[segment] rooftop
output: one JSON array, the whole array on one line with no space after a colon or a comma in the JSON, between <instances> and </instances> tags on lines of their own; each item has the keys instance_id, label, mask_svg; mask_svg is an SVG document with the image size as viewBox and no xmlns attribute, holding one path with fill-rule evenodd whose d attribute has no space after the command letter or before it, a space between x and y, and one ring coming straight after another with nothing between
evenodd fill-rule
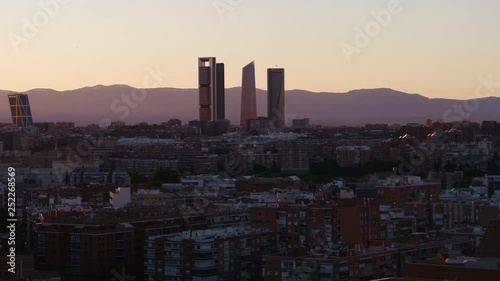
<instances>
[{"instance_id":1,"label":"rooftop","mask_svg":"<svg viewBox=\"0 0 500 281\"><path fill-rule=\"evenodd\" d=\"M165 235L161 235L149 237L149 240L154 240L158 238L169 239L167 240L179 242L183 240L192 239L198 242L202 242L207 240L214 239L220 237L234 237L243 235L264 233L265 231L259 229L255 229L247 226L239 226L235 227L234 226L230 227L218 228L213 228L201 230L192 231L190 230L182 232Z\"/></svg>"}]
</instances>

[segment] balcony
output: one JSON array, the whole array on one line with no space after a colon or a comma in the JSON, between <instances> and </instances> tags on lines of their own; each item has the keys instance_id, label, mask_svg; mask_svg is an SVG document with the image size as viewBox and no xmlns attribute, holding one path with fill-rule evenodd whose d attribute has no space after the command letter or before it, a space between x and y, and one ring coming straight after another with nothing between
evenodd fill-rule
<instances>
[{"instance_id":1,"label":"balcony","mask_svg":"<svg viewBox=\"0 0 500 281\"><path fill-rule=\"evenodd\" d=\"M192 250L193 253L211 253L216 252L219 250L216 248L202 248L198 249L194 248Z\"/></svg>"},{"instance_id":2,"label":"balcony","mask_svg":"<svg viewBox=\"0 0 500 281\"><path fill-rule=\"evenodd\" d=\"M199 252L195 253L193 252L192 258L195 259L205 259L203 260L209 259L213 259L215 255L215 253L206 251L207 252Z\"/></svg>"},{"instance_id":3,"label":"balcony","mask_svg":"<svg viewBox=\"0 0 500 281\"><path fill-rule=\"evenodd\" d=\"M198 260L194 260L194 267L198 269L210 269L218 267L216 266L218 265L214 262L216 261L212 259L213 260L206 260L202 261Z\"/></svg>"},{"instance_id":4,"label":"balcony","mask_svg":"<svg viewBox=\"0 0 500 281\"><path fill-rule=\"evenodd\" d=\"M218 274L218 269L216 268L209 268L205 269L196 269L192 270L192 277L194 281L195 279L195 277L213 277L217 278L214 280L217 280Z\"/></svg>"},{"instance_id":5,"label":"balcony","mask_svg":"<svg viewBox=\"0 0 500 281\"><path fill-rule=\"evenodd\" d=\"M167 276L176 276L180 273L179 272L177 268L166 267L164 270L164 274Z\"/></svg>"},{"instance_id":6,"label":"balcony","mask_svg":"<svg viewBox=\"0 0 500 281\"><path fill-rule=\"evenodd\" d=\"M240 251L240 255L241 257L245 257L251 255L251 251L250 248L246 248Z\"/></svg>"},{"instance_id":7,"label":"balcony","mask_svg":"<svg viewBox=\"0 0 500 281\"><path fill-rule=\"evenodd\" d=\"M180 260L181 258L181 256L179 255L165 255L164 259L167 260Z\"/></svg>"},{"instance_id":8,"label":"balcony","mask_svg":"<svg viewBox=\"0 0 500 281\"><path fill-rule=\"evenodd\" d=\"M182 263L180 259L176 260L165 260L165 263L164 261L165 266L176 267L180 267Z\"/></svg>"}]
</instances>

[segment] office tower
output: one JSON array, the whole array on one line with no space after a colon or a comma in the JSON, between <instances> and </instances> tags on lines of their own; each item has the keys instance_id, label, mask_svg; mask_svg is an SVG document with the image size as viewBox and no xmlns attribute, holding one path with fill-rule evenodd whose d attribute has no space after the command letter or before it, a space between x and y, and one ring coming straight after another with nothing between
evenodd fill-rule
<instances>
[{"instance_id":1,"label":"office tower","mask_svg":"<svg viewBox=\"0 0 500 281\"><path fill-rule=\"evenodd\" d=\"M11 111L11 114L13 122L16 126L25 128L26 127L33 127L32 115L29 103L28 95L24 94L12 94L8 95L9 103Z\"/></svg>"},{"instance_id":2,"label":"office tower","mask_svg":"<svg viewBox=\"0 0 500 281\"><path fill-rule=\"evenodd\" d=\"M198 59L199 65L199 101L200 105L199 118L200 121L213 121L225 119L224 80L224 64L221 63L217 64L215 57L204 57Z\"/></svg>"},{"instance_id":3,"label":"office tower","mask_svg":"<svg viewBox=\"0 0 500 281\"><path fill-rule=\"evenodd\" d=\"M199 117L200 121L208 121L212 120L212 100L215 99L216 73L216 58L199 58L199 98L200 108Z\"/></svg>"},{"instance_id":4,"label":"office tower","mask_svg":"<svg viewBox=\"0 0 500 281\"><path fill-rule=\"evenodd\" d=\"M274 128L281 128L285 127L285 89L284 91L285 84L284 69L280 68L275 68L271 69L268 69L268 117L272 120Z\"/></svg>"},{"instance_id":5,"label":"office tower","mask_svg":"<svg viewBox=\"0 0 500 281\"><path fill-rule=\"evenodd\" d=\"M242 83L241 106L241 116L240 125L243 129L247 127L247 121L250 119L257 119L256 96L255 71L254 61L245 66L242 71Z\"/></svg>"},{"instance_id":6,"label":"office tower","mask_svg":"<svg viewBox=\"0 0 500 281\"><path fill-rule=\"evenodd\" d=\"M224 120L225 118L225 77L224 64L222 63L217 63L216 65L217 85L216 92L217 114L215 119L214 117L214 121L219 120Z\"/></svg>"}]
</instances>

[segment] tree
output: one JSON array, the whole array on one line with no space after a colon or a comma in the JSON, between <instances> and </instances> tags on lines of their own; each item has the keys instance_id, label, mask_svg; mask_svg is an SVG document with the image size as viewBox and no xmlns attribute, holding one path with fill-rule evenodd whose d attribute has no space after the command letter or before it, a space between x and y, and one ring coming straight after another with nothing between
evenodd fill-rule
<instances>
[{"instance_id":1,"label":"tree","mask_svg":"<svg viewBox=\"0 0 500 281\"><path fill-rule=\"evenodd\" d=\"M256 163L253 166L253 171L256 175L257 174L263 173L267 171L267 169L264 165Z\"/></svg>"},{"instance_id":2,"label":"tree","mask_svg":"<svg viewBox=\"0 0 500 281\"><path fill-rule=\"evenodd\" d=\"M136 172L130 172L129 175L131 179L131 183L134 185L138 185L143 184L149 182L150 179L149 179L143 175Z\"/></svg>"},{"instance_id":3,"label":"tree","mask_svg":"<svg viewBox=\"0 0 500 281\"><path fill-rule=\"evenodd\" d=\"M454 172L457 168L457 164L455 163L449 162L444 165L444 170L447 172Z\"/></svg>"},{"instance_id":4,"label":"tree","mask_svg":"<svg viewBox=\"0 0 500 281\"><path fill-rule=\"evenodd\" d=\"M151 183L153 185L159 186L163 183L180 183L180 175L178 171L172 170L168 168L166 168L160 167L154 174Z\"/></svg>"}]
</instances>

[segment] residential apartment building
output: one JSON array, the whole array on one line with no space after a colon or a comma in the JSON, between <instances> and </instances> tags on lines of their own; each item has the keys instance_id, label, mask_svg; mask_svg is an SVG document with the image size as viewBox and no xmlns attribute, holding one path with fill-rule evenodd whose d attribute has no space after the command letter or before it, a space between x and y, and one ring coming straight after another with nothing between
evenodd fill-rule
<instances>
[{"instance_id":1,"label":"residential apartment building","mask_svg":"<svg viewBox=\"0 0 500 281\"><path fill-rule=\"evenodd\" d=\"M243 227L227 227L225 228L216 228L193 231L186 231L179 233L149 237L144 245L145 257L145 280L154 281L160 280L183 281L214 281L253 280L262 274L262 255L271 253L274 247L274 233Z\"/></svg>"},{"instance_id":2,"label":"residential apartment building","mask_svg":"<svg viewBox=\"0 0 500 281\"><path fill-rule=\"evenodd\" d=\"M336 148L336 156L337 162L340 166L345 167L356 167L363 166L367 162L371 160L371 151L370 147L366 146L340 146Z\"/></svg>"}]
</instances>

